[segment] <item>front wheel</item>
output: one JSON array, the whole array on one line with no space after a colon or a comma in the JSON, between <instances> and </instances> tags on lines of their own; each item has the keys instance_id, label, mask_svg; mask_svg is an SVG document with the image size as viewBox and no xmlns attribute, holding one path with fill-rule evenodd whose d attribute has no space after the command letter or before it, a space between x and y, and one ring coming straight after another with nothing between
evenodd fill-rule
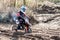
<instances>
[{"instance_id":1,"label":"front wheel","mask_svg":"<svg viewBox=\"0 0 60 40\"><path fill-rule=\"evenodd\" d=\"M26 27L25 29L25 33L32 33L32 31L30 27Z\"/></svg>"}]
</instances>

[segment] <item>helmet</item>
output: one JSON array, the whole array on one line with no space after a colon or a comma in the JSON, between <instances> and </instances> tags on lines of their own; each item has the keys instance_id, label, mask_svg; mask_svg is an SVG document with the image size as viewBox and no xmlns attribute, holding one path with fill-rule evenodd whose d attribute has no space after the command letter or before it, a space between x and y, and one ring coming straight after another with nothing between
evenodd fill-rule
<instances>
[{"instance_id":1,"label":"helmet","mask_svg":"<svg viewBox=\"0 0 60 40\"><path fill-rule=\"evenodd\" d=\"M20 10L21 12L25 12L26 8L26 6L22 6Z\"/></svg>"}]
</instances>

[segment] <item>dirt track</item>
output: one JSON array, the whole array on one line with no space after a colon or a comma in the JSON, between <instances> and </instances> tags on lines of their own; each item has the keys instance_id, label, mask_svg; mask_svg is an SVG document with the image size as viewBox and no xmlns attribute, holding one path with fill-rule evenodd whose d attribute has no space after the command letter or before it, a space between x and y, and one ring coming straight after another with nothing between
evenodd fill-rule
<instances>
[{"instance_id":1,"label":"dirt track","mask_svg":"<svg viewBox=\"0 0 60 40\"><path fill-rule=\"evenodd\" d=\"M55 37L60 39L59 36L60 38L59 34L60 36L60 29L59 28L57 29L46 29L46 28L44 29L44 26L48 27L47 26L49 25L46 23L39 23L39 26L38 23L36 27L35 25L31 27L31 28L33 32L31 33L26 33L26 34L23 32L17 32L13 33L11 29L12 28L11 24L0 24L0 36L1 40L5 40L3 39L8 40L51 40L51 38L55 39ZM43 28L39 27L42 26ZM7 26L6 27L6 25L7 25ZM1 28L1 26L2 26L2 27ZM3 30L2 31L2 29L3 29ZM7 37L8 37L8 38L7 39Z\"/></svg>"},{"instance_id":2,"label":"dirt track","mask_svg":"<svg viewBox=\"0 0 60 40\"><path fill-rule=\"evenodd\" d=\"M38 24L32 26L31 28L33 32L32 33L28 33L26 34L23 32L14 32L16 33L12 32L12 28L13 24L0 24L0 36L2 40L4 40L4 39L8 37L8 39L9 40L14 40L12 39L17 40L49 40L53 39L56 40L60 40L60 26L59 25L60 23L59 18L60 20L59 16L55 18L53 18L55 19L46 23L42 22L41 22ZM50 15L50 14L49 13L49 15ZM51 14L51 16L52 16L52 15ZM47 19L48 19L48 18L47 17ZM57 20L58 20L58 21L57 22ZM3 29L3 30L2 31L2 29ZM3 36L2 37L2 35L3 35ZM2 38L3 37L5 38ZM6 39L6 40L7 40L7 39Z\"/></svg>"},{"instance_id":3,"label":"dirt track","mask_svg":"<svg viewBox=\"0 0 60 40\"><path fill-rule=\"evenodd\" d=\"M31 26L31 28L33 32L32 33L27 33L27 34L21 32L15 32L16 33L12 32L12 27L13 27L13 24L6 24L6 23L2 23L0 24L0 39L3 40L5 39L5 40L51 40L51 39L60 40L60 26L59 25L60 25L60 16L58 16L59 14L57 14L55 15L55 14L41 14L37 16L36 14L35 18L37 18L38 20L37 21L39 21L39 23ZM52 18L53 20L50 20ZM48 21L48 22L45 22L45 21ZM39 19L39 18L41 18ZM42 19L42 20L41 20ZM50 20L50 21L49 20ZM7 38L8 37L8 38Z\"/></svg>"}]
</instances>

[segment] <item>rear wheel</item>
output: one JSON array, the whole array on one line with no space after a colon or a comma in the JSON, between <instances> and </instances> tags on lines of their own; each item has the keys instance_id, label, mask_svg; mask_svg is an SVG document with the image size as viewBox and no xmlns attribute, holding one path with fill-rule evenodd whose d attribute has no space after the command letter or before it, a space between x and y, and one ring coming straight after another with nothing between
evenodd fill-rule
<instances>
[{"instance_id":1,"label":"rear wheel","mask_svg":"<svg viewBox=\"0 0 60 40\"><path fill-rule=\"evenodd\" d=\"M17 27L18 26L14 25L13 24L12 31L17 31Z\"/></svg>"}]
</instances>

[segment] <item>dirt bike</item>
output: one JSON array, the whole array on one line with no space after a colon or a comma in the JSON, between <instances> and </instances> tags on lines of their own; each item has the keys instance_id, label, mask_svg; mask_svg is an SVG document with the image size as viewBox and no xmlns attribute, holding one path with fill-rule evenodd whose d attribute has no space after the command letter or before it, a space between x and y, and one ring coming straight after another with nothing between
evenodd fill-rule
<instances>
[{"instance_id":1,"label":"dirt bike","mask_svg":"<svg viewBox=\"0 0 60 40\"><path fill-rule=\"evenodd\" d=\"M13 31L14 29L17 33L17 30L24 30L26 34L27 33L31 33L32 31L29 24L25 21L28 20L26 18L23 20L24 19L20 19L20 23L18 25L14 25L12 28ZM25 19L26 19L27 20L25 20ZM22 20L22 21L21 22L21 20Z\"/></svg>"}]
</instances>

